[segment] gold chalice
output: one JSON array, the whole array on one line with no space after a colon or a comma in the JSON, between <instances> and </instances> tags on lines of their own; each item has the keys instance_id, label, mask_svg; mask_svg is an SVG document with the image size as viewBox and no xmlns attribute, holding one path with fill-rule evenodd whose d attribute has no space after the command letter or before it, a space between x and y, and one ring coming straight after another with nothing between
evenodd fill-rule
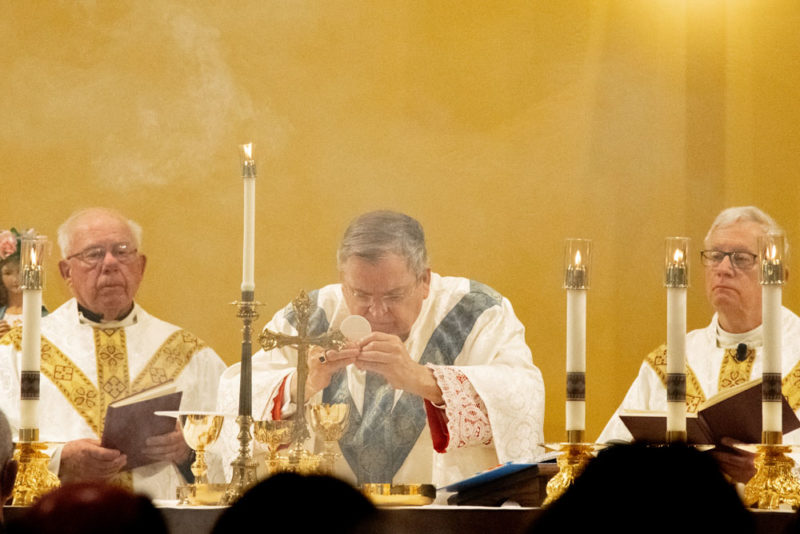
<instances>
[{"instance_id":1,"label":"gold chalice","mask_svg":"<svg viewBox=\"0 0 800 534\"><path fill-rule=\"evenodd\" d=\"M205 457L206 450L218 439L225 416L220 414L207 412L178 411L176 412L156 412L157 415L176 417L180 425L183 436L186 442L196 453L196 457L191 467L195 479L191 493L195 499L188 498L189 502L193 500L198 504L213 504L209 500L213 501L215 497L209 495L217 491L209 483L207 474L208 468Z\"/></svg>"},{"instance_id":2,"label":"gold chalice","mask_svg":"<svg viewBox=\"0 0 800 534\"><path fill-rule=\"evenodd\" d=\"M266 462L267 472L271 475L282 470L281 466L282 462L278 452L279 448L284 445L288 445L292 441L293 420L259 420L253 422L253 431L256 440L266 445L269 452Z\"/></svg>"},{"instance_id":3,"label":"gold chalice","mask_svg":"<svg viewBox=\"0 0 800 534\"><path fill-rule=\"evenodd\" d=\"M324 440L321 467L323 472L333 474L335 460L340 455L336 451L336 444L342 436L348 425L349 405L341 403L333 404L321 403L306 405L307 418L313 431Z\"/></svg>"}]
</instances>

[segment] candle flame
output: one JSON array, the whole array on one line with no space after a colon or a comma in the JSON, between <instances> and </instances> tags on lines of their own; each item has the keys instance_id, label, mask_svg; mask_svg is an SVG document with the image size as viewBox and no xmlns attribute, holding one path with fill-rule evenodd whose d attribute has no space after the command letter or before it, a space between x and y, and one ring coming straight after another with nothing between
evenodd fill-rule
<instances>
[{"instance_id":1,"label":"candle flame","mask_svg":"<svg viewBox=\"0 0 800 534\"><path fill-rule=\"evenodd\" d=\"M241 146L246 159L248 159L248 160L252 159L252 143L248 143Z\"/></svg>"},{"instance_id":2,"label":"candle flame","mask_svg":"<svg viewBox=\"0 0 800 534\"><path fill-rule=\"evenodd\" d=\"M683 263L684 258L684 254L682 250L683 249L677 248L679 249L675 249L673 257L675 263L678 264Z\"/></svg>"},{"instance_id":3,"label":"candle flame","mask_svg":"<svg viewBox=\"0 0 800 534\"><path fill-rule=\"evenodd\" d=\"M579 250L577 250L575 254L575 264L576 266L580 266L581 264L581 255Z\"/></svg>"},{"instance_id":4,"label":"candle flame","mask_svg":"<svg viewBox=\"0 0 800 534\"><path fill-rule=\"evenodd\" d=\"M30 250L30 255L31 265L34 266L38 265L37 260L36 249L32 246Z\"/></svg>"},{"instance_id":5,"label":"candle flame","mask_svg":"<svg viewBox=\"0 0 800 534\"><path fill-rule=\"evenodd\" d=\"M768 248L767 252L767 256L769 260L775 260L777 257L777 249L775 244L773 242Z\"/></svg>"}]
</instances>

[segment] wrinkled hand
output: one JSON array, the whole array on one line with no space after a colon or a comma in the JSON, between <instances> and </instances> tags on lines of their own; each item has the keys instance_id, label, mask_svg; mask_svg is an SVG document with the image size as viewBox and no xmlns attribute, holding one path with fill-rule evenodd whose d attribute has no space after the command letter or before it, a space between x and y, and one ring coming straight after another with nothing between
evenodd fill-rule
<instances>
[{"instance_id":1,"label":"wrinkled hand","mask_svg":"<svg viewBox=\"0 0 800 534\"><path fill-rule=\"evenodd\" d=\"M360 350L355 363L357 368L377 373L383 376L393 388L404 390L422 397L438 405L443 402L441 391L434 378L432 370L414 361L408 353L403 342L398 336L380 332L374 332L359 341Z\"/></svg>"},{"instance_id":2,"label":"wrinkled hand","mask_svg":"<svg viewBox=\"0 0 800 534\"><path fill-rule=\"evenodd\" d=\"M723 438L721 443L731 448L722 450L715 449L711 451L712 456L716 459L722 470L734 481L746 483L755 475L756 471L754 464L755 454L734 447L739 441L729 438Z\"/></svg>"},{"instance_id":3,"label":"wrinkled hand","mask_svg":"<svg viewBox=\"0 0 800 534\"><path fill-rule=\"evenodd\" d=\"M0 337L1 337L7 333L11 328L9 324L6 320L0 320Z\"/></svg>"},{"instance_id":4,"label":"wrinkled hand","mask_svg":"<svg viewBox=\"0 0 800 534\"><path fill-rule=\"evenodd\" d=\"M81 439L68 442L64 445L61 455L59 476L63 482L74 482L84 480L106 480L121 470L127 462L127 457L116 449L101 448L99 440L91 439Z\"/></svg>"},{"instance_id":5,"label":"wrinkled hand","mask_svg":"<svg viewBox=\"0 0 800 534\"><path fill-rule=\"evenodd\" d=\"M170 432L156 436L149 437L145 442L145 446L142 452L147 456L157 461L171 462L176 464L180 464L188 459L191 449L186 442L184 438L178 422L176 420L176 429Z\"/></svg>"}]
</instances>

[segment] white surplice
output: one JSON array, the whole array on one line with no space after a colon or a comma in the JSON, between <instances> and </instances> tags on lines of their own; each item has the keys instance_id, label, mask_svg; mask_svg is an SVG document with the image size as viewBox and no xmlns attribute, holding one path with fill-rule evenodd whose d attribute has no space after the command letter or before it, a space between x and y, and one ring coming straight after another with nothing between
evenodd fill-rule
<instances>
[{"instance_id":1,"label":"white surplice","mask_svg":"<svg viewBox=\"0 0 800 534\"><path fill-rule=\"evenodd\" d=\"M225 369L225 364L215 352L190 334L149 314L137 304L126 318L115 324L103 323L102 328L112 332L115 327L123 329L126 343L129 381L137 377L166 340L177 333L185 334L197 347L175 379L176 388L183 392L181 410L214 410L219 377ZM41 328L42 337L70 360L88 379L95 389L98 385L95 327L99 325L86 320L79 314L76 299L71 299L42 319ZM84 438L100 439L98 433L76 407L52 381L42 374L40 381L39 421L40 441L57 444ZM15 434L19 426L21 354L8 334L0 342L0 407L7 416ZM175 499L175 486L184 483L174 464L159 462L132 470L134 489L156 499ZM62 446L56 445L51 451L51 470L58 474ZM97 402L96 391L88 390L85 396L76 396L78 404ZM217 462L217 481L221 482L221 468Z\"/></svg>"}]
</instances>

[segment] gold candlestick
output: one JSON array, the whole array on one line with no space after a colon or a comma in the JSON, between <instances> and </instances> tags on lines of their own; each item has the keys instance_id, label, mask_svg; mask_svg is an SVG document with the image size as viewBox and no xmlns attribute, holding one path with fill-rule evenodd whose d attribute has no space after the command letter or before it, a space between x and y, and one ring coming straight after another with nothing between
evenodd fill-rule
<instances>
[{"instance_id":1,"label":"gold candlestick","mask_svg":"<svg viewBox=\"0 0 800 534\"><path fill-rule=\"evenodd\" d=\"M19 467L12 493L13 505L18 506L30 506L44 494L60 486L59 478L48 469L50 458L44 451L48 447L39 441L38 406L39 400L41 340L40 331L42 296L44 281L43 261L49 248L46 237L27 234L22 237L21 259L23 302L22 360L20 382L20 418L19 441L14 455Z\"/></svg>"},{"instance_id":2,"label":"gold candlestick","mask_svg":"<svg viewBox=\"0 0 800 534\"><path fill-rule=\"evenodd\" d=\"M757 473L746 483L744 501L749 506L761 509L777 509L786 504L797 510L800 505L800 483L793 469L794 461L786 455L796 448L782 444L782 365L781 290L786 281L784 269L785 236L781 233L760 235L758 242L760 268L759 275L762 287L763 347L762 388L762 443L749 448L756 454L754 462Z\"/></svg>"}]
</instances>

